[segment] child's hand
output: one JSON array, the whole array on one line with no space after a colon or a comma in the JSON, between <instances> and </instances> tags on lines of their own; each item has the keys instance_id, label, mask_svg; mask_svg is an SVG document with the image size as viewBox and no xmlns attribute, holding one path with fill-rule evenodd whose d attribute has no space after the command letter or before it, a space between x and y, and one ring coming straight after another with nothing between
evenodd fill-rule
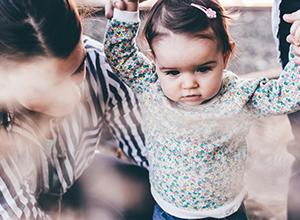
<instances>
[{"instance_id":1,"label":"child's hand","mask_svg":"<svg viewBox=\"0 0 300 220\"><path fill-rule=\"evenodd\" d=\"M138 6L139 2L147 1L145 0L111 0L110 2L105 5L105 14L106 18L111 19L113 15L113 12L114 8L120 9L121 10L132 11L136 11L138 10Z\"/></svg>"},{"instance_id":2,"label":"child's hand","mask_svg":"<svg viewBox=\"0 0 300 220\"><path fill-rule=\"evenodd\" d=\"M300 10L290 14L285 14L283 17L284 20L289 23L292 23L291 30L290 28L290 33L287 37L287 41L294 46L293 48L295 57L293 58L294 62L300 65Z\"/></svg>"}]
</instances>

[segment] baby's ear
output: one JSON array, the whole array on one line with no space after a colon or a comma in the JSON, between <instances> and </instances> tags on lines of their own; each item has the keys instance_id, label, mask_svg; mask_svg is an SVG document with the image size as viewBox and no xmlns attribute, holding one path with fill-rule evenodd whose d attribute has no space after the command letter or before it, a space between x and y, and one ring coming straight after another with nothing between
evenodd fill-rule
<instances>
[{"instance_id":1,"label":"baby's ear","mask_svg":"<svg viewBox=\"0 0 300 220\"><path fill-rule=\"evenodd\" d=\"M148 47L146 48L142 47L144 48L141 48L141 52L149 59L153 62L154 62L155 58L155 56L152 49Z\"/></svg>"},{"instance_id":2,"label":"baby's ear","mask_svg":"<svg viewBox=\"0 0 300 220\"><path fill-rule=\"evenodd\" d=\"M227 65L232 55L235 48L235 44L234 42L230 42L231 50L226 53L225 52L223 56L225 67L227 67Z\"/></svg>"},{"instance_id":3,"label":"baby's ear","mask_svg":"<svg viewBox=\"0 0 300 220\"><path fill-rule=\"evenodd\" d=\"M150 60L154 62L155 58L155 56L153 52L153 50L149 49L148 51L147 49L146 55Z\"/></svg>"},{"instance_id":4,"label":"baby's ear","mask_svg":"<svg viewBox=\"0 0 300 220\"><path fill-rule=\"evenodd\" d=\"M223 55L224 67L227 68L228 62L230 58L230 53L226 53Z\"/></svg>"}]
</instances>

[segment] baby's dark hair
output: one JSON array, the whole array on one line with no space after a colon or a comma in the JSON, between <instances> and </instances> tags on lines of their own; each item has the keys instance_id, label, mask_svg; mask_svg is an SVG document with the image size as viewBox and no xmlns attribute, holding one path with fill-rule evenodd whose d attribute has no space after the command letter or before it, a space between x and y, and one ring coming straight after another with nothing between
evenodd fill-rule
<instances>
[{"instance_id":1,"label":"baby's dark hair","mask_svg":"<svg viewBox=\"0 0 300 220\"><path fill-rule=\"evenodd\" d=\"M0 0L0 56L9 59L24 59L37 56L50 56L60 58L67 58L75 48L79 41L81 36L82 28L79 16L75 6L73 0Z\"/></svg>"},{"instance_id":2,"label":"baby's dark hair","mask_svg":"<svg viewBox=\"0 0 300 220\"><path fill-rule=\"evenodd\" d=\"M199 36L203 38L216 39L223 53L223 54L230 55L233 50L233 45L231 37L228 31L228 26L227 21L229 18L224 9L217 0L158 0L149 13L145 21L144 27L142 31L142 36L146 39L148 46L152 49L152 45L155 39L163 35L162 30L163 29L170 31L176 34L187 34L193 36ZM208 9L210 8L216 12L216 18L210 18L201 10L191 5L193 3ZM213 34L205 34L203 31L209 30L210 28L213 32Z\"/></svg>"}]
</instances>

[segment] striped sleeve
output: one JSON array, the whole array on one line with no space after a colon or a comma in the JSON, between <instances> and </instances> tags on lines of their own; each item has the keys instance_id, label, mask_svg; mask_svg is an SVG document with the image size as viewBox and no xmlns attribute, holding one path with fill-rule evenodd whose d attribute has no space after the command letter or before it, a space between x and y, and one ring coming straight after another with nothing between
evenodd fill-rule
<instances>
[{"instance_id":1,"label":"striped sleeve","mask_svg":"<svg viewBox=\"0 0 300 220\"><path fill-rule=\"evenodd\" d=\"M141 118L140 111L137 100L134 94L112 71L105 57L102 44L96 41L90 39L85 44L87 48L93 51L93 58L91 61L94 68L89 69L94 71L94 77L96 78L97 86L95 93L98 94L98 100L95 100L96 103L101 103L104 101L105 106L100 109L104 110L103 115L112 133L117 140L121 148L127 156L143 167L148 167L148 162L146 158L145 143L145 138L141 126Z\"/></svg>"},{"instance_id":2,"label":"striped sleeve","mask_svg":"<svg viewBox=\"0 0 300 220\"><path fill-rule=\"evenodd\" d=\"M43 211L38 207L37 202L34 195L30 192L29 186L26 181L22 180L21 176L17 167L12 158L8 157L0 160L0 174L1 172L0 181L0 219L6 220L11 219L49 219Z\"/></svg>"},{"instance_id":3,"label":"striped sleeve","mask_svg":"<svg viewBox=\"0 0 300 220\"><path fill-rule=\"evenodd\" d=\"M140 165L146 167L149 165L146 159L145 142L145 138L140 124L141 118L140 111L137 100L131 90L129 90L127 86L119 80L115 74L109 71L108 70L108 74L110 78L109 87L110 92L111 96L108 103L108 110L106 116L107 123L108 123L112 132L119 142L119 144L122 149L127 156L132 159Z\"/></svg>"}]
</instances>

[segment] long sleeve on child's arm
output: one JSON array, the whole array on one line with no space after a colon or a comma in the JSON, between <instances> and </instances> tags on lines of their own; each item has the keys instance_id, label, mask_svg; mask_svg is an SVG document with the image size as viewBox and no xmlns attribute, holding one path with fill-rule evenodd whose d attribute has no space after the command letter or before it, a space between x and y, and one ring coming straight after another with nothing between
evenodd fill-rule
<instances>
[{"instance_id":1,"label":"long sleeve on child's arm","mask_svg":"<svg viewBox=\"0 0 300 220\"><path fill-rule=\"evenodd\" d=\"M136 45L136 38L138 31L139 25L138 12L132 12L122 11L115 9L114 14L114 18L108 24L107 30L105 38L105 52L109 62L112 67L128 85L132 88L137 92L143 92L147 88L149 84L156 81L157 77L155 73L155 68L154 64L149 61L139 50Z\"/></svg>"},{"instance_id":2,"label":"long sleeve on child's arm","mask_svg":"<svg viewBox=\"0 0 300 220\"><path fill-rule=\"evenodd\" d=\"M246 80L239 84L237 90L241 93L245 94L247 98L245 100L247 107L255 114L262 115L279 114L283 114L293 112L300 109L300 67L292 61L290 61L285 68L281 73L278 79L269 80L265 78L254 80Z\"/></svg>"}]
</instances>

